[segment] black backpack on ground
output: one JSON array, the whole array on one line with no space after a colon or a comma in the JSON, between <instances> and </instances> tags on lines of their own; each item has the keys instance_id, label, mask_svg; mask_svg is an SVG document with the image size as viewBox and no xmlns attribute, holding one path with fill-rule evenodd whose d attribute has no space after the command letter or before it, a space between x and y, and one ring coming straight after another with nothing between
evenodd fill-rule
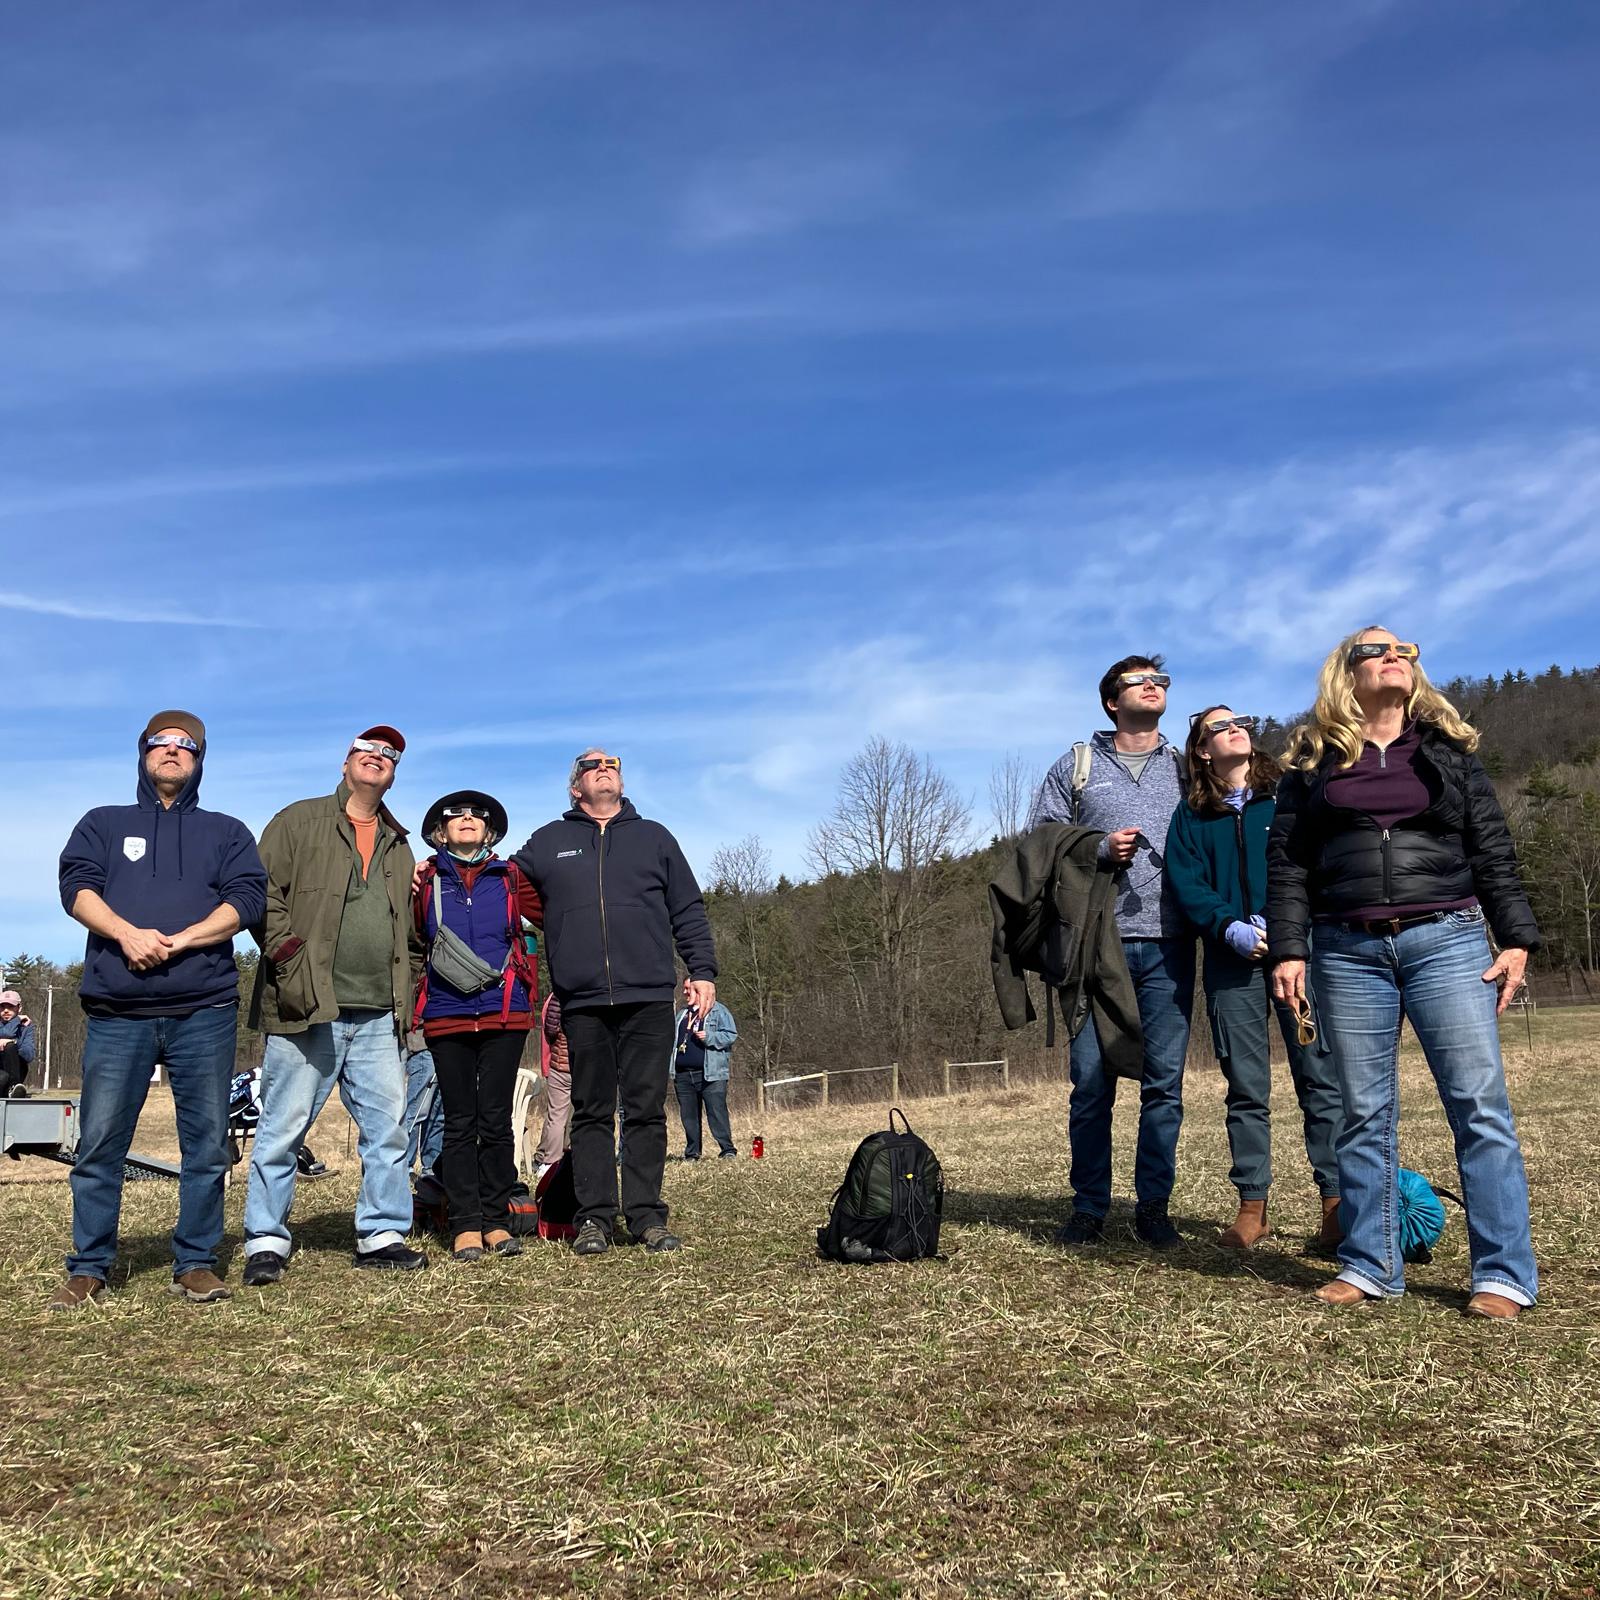
<instances>
[{"instance_id":1,"label":"black backpack on ground","mask_svg":"<svg viewBox=\"0 0 1600 1600\"><path fill-rule=\"evenodd\" d=\"M912 1131L902 1111L895 1107L890 1113L888 1130L867 1136L852 1155L842 1186L835 1192L828 1222L816 1232L820 1255L843 1262L908 1261L937 1256L945 1185L941 1165L930 1147ZM904 1132L895 1132L894 1119L898 1116Z\"/></svg>"}]
</instances>

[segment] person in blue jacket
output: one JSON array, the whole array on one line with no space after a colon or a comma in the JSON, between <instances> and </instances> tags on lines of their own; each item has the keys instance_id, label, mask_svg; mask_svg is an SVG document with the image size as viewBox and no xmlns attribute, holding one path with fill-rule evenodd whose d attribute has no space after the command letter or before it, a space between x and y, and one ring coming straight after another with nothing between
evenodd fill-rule
<instances>
[{"instance_id":1,"label":"person in blue jacket","mask_svg":"<svg viewBox=\"0 0 1600 1600\"><path fill-rule=\"evenodd\" d=\"M0 993L0 1098L27 1095L23 1085L37 1053L36 1030L31 1018L21 1012L21 996L16 990L8 989Z\"/></svg>"},{"instance_id":2,"label":"person in blue jacket","mask_svg":"<svg viewBox=\"0 0 1600 1600\"><path fill-rule=\"evenodd\" d=\"M727 1007L718 1001L703 1018L687 1006L677 1012L671 1068L685 1139L684 1160L699 1160L702 1146L702 1107L705 1123L718 1145L720 1158L732 1159L738 1154L731 1132L727 1103L731 1050L737 1039L737 1027Z\"/></svg>"},{"instance_id":3,"label":"person in blue jacket","mask_svg":"<svg viewBox=\"0 0 1600 1600\"><path fill-rule=\"evenodd\" d=\"M59 859L62 906L89 931L79 998L87 1016L77 1161L71 1173L73 1249L67 1260L68 1279L50 1302L52 1310L75 1310L101 1297L115 1259L124 1163L156 1064L164 1066L173 1097L181 1156L177 1222L173 1237L173 1292L197 1304L228 1298L228 1292L213 1270L223 1230L224 1186L229 1165L227 1118L236 1042L239 981L231 943L239 928L259 922L265 910L266 876L251 833L239 819L198 808L206 739L204 724L190 712L157 712L140 735L136 804L94 808L79 821Z\"/></svg>"},{"instance_id":4,"label":"person in blue jacket","mask_svg":"<svg viewBox=\"0 0 1600 1600\"><path fill-rule=\"evenodd\" d=\"M1318 1246L1332 1250L1340 1242L1336 1141L1342 1122L1341 1092L1326 1043L1301 1044L1295 1010L1270 999L1266 971L1267 841L1276 808L1275 791L1282 770L1270 754L1252 746L1256 720L1218 704L1194 715L1187 743L1188 794L1171 819L1166 846L1166 875L1182 910L1203 936L1203 981L1215 1050L1227 1083L1227 1129L1240 1211L1217 1241L1227 1248L1249 1248L1270 1234L1266 1208L1271 1183L1269 1013L1275 1008L1303 1121L1306 1151L1323 1204Z\"/></svg>"},{"instance_id":5,"label":"person in blue jacket","mask_svg":"<svg viewBox=\"0 0 1600 1600\"><path fill-rule=\"evenodd\" d=\"M509 827L504 805L483 791L460 790L437 799L425 814L422 831L437 853L421 870L412 905L417 931L429 954L415 1015L433 1058L444 1123L440 1172L447 1199L455 1260L476 1262L486 1254L517 1255L523 1247L510 1231L510 1203L516 1180L513 1104L518 1067L539 1007L536 968L522 931L524 922L542 924L542 903L520 869L493 852Z\"/></svg>"}]
</instances>

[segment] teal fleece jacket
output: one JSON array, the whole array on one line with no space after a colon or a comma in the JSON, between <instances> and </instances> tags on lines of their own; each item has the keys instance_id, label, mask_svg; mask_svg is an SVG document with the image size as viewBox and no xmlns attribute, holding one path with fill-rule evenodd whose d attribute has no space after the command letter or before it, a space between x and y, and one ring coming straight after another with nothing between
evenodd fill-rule
<instances>
[{"instance_id":1,"label":"teal fleece jacket","mask_svg":"<svg viewBox=\"0 0 1600 1600\"><path fill-rule=\"evenodd\" d=\"M1165 864L1167 882L1185 916L1209 939L1221 940L1228 923L1264 912L1267 887L1267 839L1277 807L1273 795L1252 796L1241 812L1202 816L1184 802L1173 814L1167 835Z\"/></svg>"}]
</instances>

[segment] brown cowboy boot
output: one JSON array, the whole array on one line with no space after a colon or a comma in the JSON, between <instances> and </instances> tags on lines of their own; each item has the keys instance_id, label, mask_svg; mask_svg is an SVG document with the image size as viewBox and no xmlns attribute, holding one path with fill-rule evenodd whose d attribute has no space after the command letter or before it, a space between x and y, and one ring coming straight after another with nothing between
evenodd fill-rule
<instances>
[{"instance_id":1,"label":"brown cowboy boot","mask_svg":"<svg viewBox=\"0 0 1600 1600\"><path fill-rule=\"evenodd\" d=\"M1313 1242L1316 1247L1330 1253L1336 1250L1344 1237L1340 1217L1340 1196L1323 1196L1322 1201L1322 1217L1320 1229Z\"/></svg>"},{"instance_id":2,"label":"brown cowboy boot","mask_svg":"<svg viewBox=\"0 0 1600 1600\"><path fill-rule=\"evenodd\" d=\"M1315 1290L1312 1297L1329 1306L1344 1308L1371 1304L1374 1299L1358 1286L1345 1280L1336 1279Z\"/></svg>"},{"instance_id":3,"label":"brown cowboy boot","mask_svg":"<svg viewBox=\"0 0 1600 1600\"><path fill-rule=\"evenodd\" d=\"M71 1276L57 1290L47 1306L51 1312L70 1312L80 1310L99 1301L106 1293L105 1281L92 1275L76 1274Z\"/></svg>"},{"instance_id":4,"label":"brown cowboy boot","mask_svg":"<svg viewBox=\"0 0 1600 1600\"><path fill-rule=\"evenodd\" d=\"M1271 1236L1272 1230L1266 1219L1267 1202L1265 1198L1258 1200L1241 1200L1237 1217L1233 1224L1220 1235L1218 1241L1220 1247L1232 1249L1249 1249L1261 1240Z\"/></svg>"},{"instance_id":5,"label":"brown cowboy boot","mask_svg":"<svg viewBox=\"0 0 1600 1600\"><path fill-rule=\"evenodd\" d=\"M1509 1298L1486 1291L1479 1291L1471 1296L1465 1308L1466 1315L1494 1320L1513 1320L1518 1316L1521 1308L1519 1304Z\"/></svg>"}]
</instances>

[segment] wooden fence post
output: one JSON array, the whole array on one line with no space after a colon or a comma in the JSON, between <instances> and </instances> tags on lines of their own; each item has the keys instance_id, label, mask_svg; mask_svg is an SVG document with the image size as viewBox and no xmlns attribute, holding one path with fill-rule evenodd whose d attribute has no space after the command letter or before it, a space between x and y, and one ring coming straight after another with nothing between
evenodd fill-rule
<instances>
[{"instance_id":1,"label":"wooden fence post","mask_svg":"<svg viewBox=\"0 0 1600 1600\"><path fill-rule=\"evenodd\" d=\"M766 1087L764 1079L757 1079L758 1093L758 1116L764 1120L766 1113Z\"/></svg>"},{"instance_id":2,"label":"wooden fence post","mask_svg":"<svg viewBox=\"0 0 1600 1600\"><path fill-rule=\"evenodd\" d=\"M894 1060L891 1064L891 1101L898 1102L900 1097L900 1063Z\"/></svg>"},{"instance_id":3,"label":"wooden fence post","mask_svg":"<svg viewBox=\"0 0 1600 1600\"><path fill-rule=\"evenodd\" d=\"M822 1088L821 1089L821 1106L825 1108L829 1105L829 1073L825 1070L821 1075Z\"/></svg>"},{"instance_id":4,"label":"wooden fence post","mask_svg":"<svg viewBox=\"0 0 1600 1600\"><path fill-rule=\"evenodd\" d=\"M950 1080L951 1064L948 1058L943 1059L943 1093L945 1097L949 1096L951 1091L950 1084Z\"/></svg>"},{"instance_id":5,"label":"wooden fence post","mask_svg":"<svg viewBox=\"0 0 1600 1600\"><path fill-rule=\"evenodd\" d=\"M1009 1089L1009 1065L1008 1058L1002 1058L1001 1063L1001 1073L1002 1087L1003 1091Z\"/></svg>"}]
</instances>

